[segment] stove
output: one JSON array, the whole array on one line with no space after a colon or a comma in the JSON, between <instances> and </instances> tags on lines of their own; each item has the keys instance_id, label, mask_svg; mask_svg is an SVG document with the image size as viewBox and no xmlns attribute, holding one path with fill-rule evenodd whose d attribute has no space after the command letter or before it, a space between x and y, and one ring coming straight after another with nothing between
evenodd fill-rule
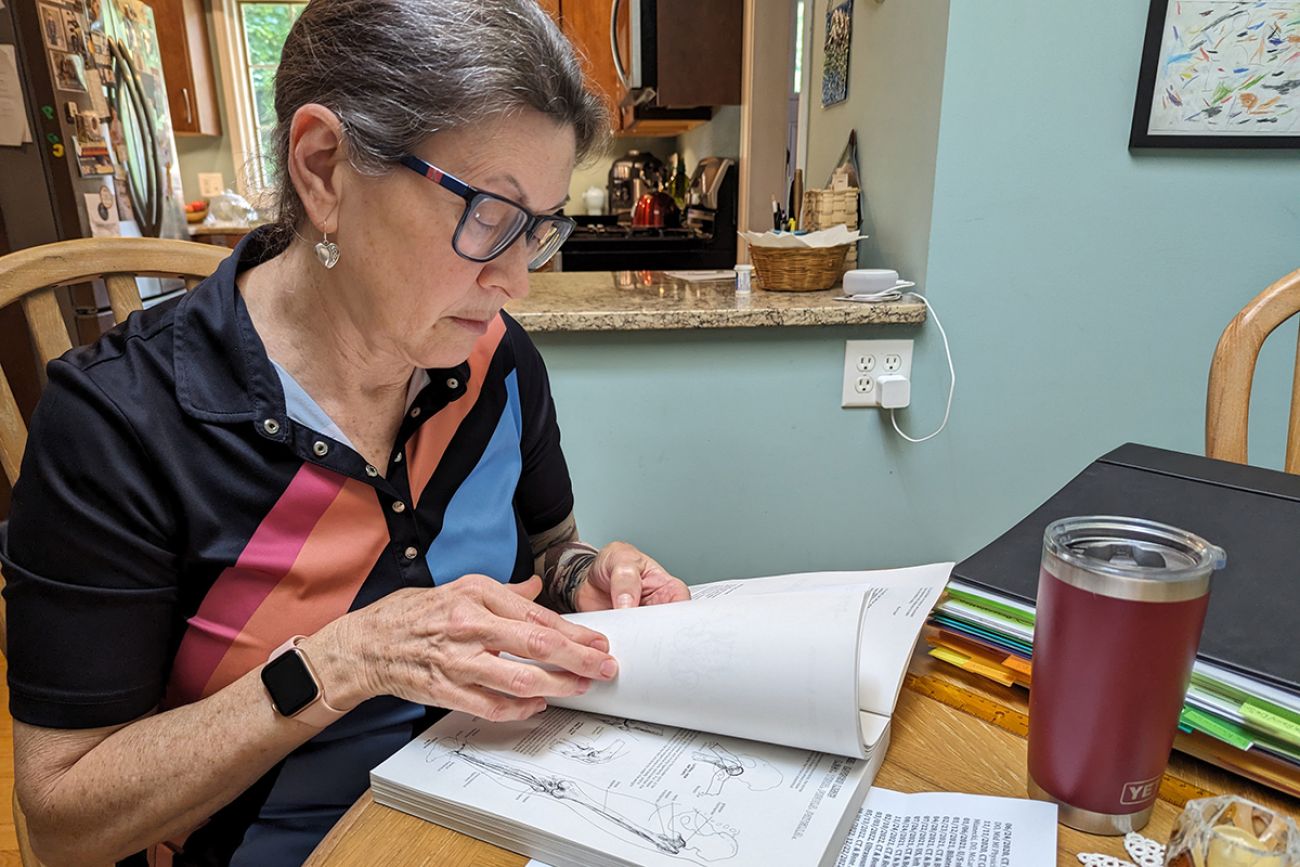
<instances>
[{"instance_id":1,"label":"stove","mask_svg":"<svg viewBox=\"0 0 1300 867\"><path fill-rule=\"evenodd\" d=\"M560 271L601 271L691 269L729 269L735 265L737 241L736 199L737 195L736 171L726 173L720 186L716 209L694 206L687 210L688 224L681 227L665 228L632 227L629 223L619 223L615 217L574 216L578 224L558 255Z\"/></svg>"}]
</instances>

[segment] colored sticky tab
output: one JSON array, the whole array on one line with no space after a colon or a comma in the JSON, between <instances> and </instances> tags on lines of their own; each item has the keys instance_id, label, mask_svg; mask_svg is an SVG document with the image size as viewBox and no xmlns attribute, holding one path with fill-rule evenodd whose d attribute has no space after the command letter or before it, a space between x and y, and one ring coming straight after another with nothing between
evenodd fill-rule
<instances>
[{"instance_id":1,"label":"colored sticky tab","mask_svg":"<svg viewBox=\"0 0 1300 867\"><path fill-rule=\"evenodd\" d=\"M1014 680L1004 672L991 665L987 665L941 645L932 647L928 654L962 669L994 681L1008 687L1014 685Z\"/></svg>"},{"instance_id":2,"label":"colored sticky tab","mask_svg":"<svg viewBox=\"0 0 1300 867\"><path fill-rule=\"evenodd\" d=\"M1254 741L1246 731L1239 726L1193 707L1185 707L1180 715L1180 722L1241 750L1247 750L1254 746Z\"/></svg>"},{"instance_id":3,"label":"colored sticky tab","mask_svg":"<svg viewBox=\"0 0 1300 867\"><path fill-rule=\"evenodd\" d=\"M1253 703L1249 701L1241 705L1240 712L1247 723L1294 746L1300 746L1300 725L1294 721L1283 717Z\"/></svg>"},{"instance_id":4,"label":"colored sticky tab","mask_svg":"<svg viewBox=\"0 0 1300 867\"><path fill-rule=\"evenodd\" d=\"M1033 626L1035 621L1034 614L1022 611L1014 607L983 596L967 592L956 588L948 587L947 592L951 597L968 605L1025 625Z\"/></svg>"}]
</instances>

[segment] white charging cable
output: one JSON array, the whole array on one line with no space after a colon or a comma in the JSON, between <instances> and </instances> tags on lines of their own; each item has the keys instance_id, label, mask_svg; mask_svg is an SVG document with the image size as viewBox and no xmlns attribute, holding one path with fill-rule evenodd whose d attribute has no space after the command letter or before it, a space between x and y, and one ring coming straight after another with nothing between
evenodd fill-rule
<instances>
[{"instance_id":1,"label":"white charging cable","mask_svg":"<svg viewBox=\"0 0 1300 867\"><path fill-rule=\"evenodd\" d=\"M943 431L949 420L955 387L955 370L948 339L935 309L932 305L924 296L913 293L913 296L925 304L936 325L943 340L950 376L950 383L943 420L938 428L930 434L918 438L914 438L905 433L899 428L896 418L894 409L890 409L890 420L895 431L903 438L912 443L921 443L933 438Z\"/></svg>"}]
</instances>

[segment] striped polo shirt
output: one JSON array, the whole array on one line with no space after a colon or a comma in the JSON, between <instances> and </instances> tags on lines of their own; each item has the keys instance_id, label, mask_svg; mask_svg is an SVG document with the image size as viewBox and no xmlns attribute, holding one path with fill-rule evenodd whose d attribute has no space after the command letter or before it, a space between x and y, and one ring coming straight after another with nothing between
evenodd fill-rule
<instances>
[{"instance_id":1,"label":"striped polo shirt","mask_svg":"<svg viewBox=\"0 0 1300 867\"><path fill-rule=\"evenodd\" d=\"M534 572L529 538L565 520L574 504L545 369L534 346L517 323L502 312L462 365L417 373L386 474L367 464L322 411L268 357L235 284L238 272L274 254L263 231L250 234L215 273L177 302L139 313L92 345L74 350L49 365L49 384L36 411L13 504L3 561L8 609L9 680L13 718L38 726L79 729L117 724L207 697L263 663L274 648L401 588L440 585L472 572L505 582L525 580ZM370 699L298 749L186 839L173 864L297 865L367 786L367 772L421 730L439 711L394 698Z\"/></svg>"}]
</instances>

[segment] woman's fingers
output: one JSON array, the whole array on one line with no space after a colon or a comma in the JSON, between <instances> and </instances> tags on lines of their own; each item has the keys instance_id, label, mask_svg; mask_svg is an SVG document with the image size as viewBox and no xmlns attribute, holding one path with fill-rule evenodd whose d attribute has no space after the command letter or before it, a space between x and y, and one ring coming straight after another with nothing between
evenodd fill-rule
<instances>
[{"instance_id":1,"label":"woman's fingers","mask_svg":"<svg viewBox=\"0 0 1300 867\"><path fill-rule=\"evenodd\" d=\"M499 657L491 654L483 654L465 667L465 671L472 679L476 686L483 687L517 698L536 698L561 697L581 695L587 691L591 683L590 679L566 671L550 670L541 666Z\"/></svg>"},{"instance_id":2,"label":"woman's fingers","mask_svg":"<svg viewBox=\"0 0 1300 867\"><path fill-rule=\"evenodd\" d=\"M545 709L547 705L543 699L535 697L517 698L493 690L472 686L454 686L449 688L441 702L442 706L452 710L460 710L482 719L497 722L526 719Z\"/></svg>"},{"instance_id":3,"label":"woman's fingers","mask_svg":"<svg viewBox=\"0 0 1300 867\"><path fill-rule=\"evenodd\" d=\"M617 609L635 607L640 604L642 597L642 573L645 559L639 556L623 558L613 564L610 570L610 593L612 606Z\"/></svg>"},{"instance_id":4,"label":"woman's fingers","mask_svg":"<svg viewBox=\"0 0 1300 867\"><path fill-rule=\"evenodd\" d=\"M611 679L617 672L617 663L609 654L590 646L577 643L561 631L538 623L521 622L498 616L486 628L484 644L489 650L550 665L582 677L603 680Z\"/></svg>"},{"instance_id":5,"label":"woman's fingers","mask_svg":"<svg viewBox=\"0 0 1300 867\"><path fill-rule=\"evenodd\" d=\"M515 592L494 593L489 590L482 598L487 610L499 617L545 627L558 632L570 641L594 650L603 655L607 655L609 645L607 639L600 633L583 626L567 621L555 612L534 603ZM535 580L540 584L540 579L535 576L527 582L522 582L525 587ZM515 585L505 585L511 592Z\"/></svg>"}]
</instances>

